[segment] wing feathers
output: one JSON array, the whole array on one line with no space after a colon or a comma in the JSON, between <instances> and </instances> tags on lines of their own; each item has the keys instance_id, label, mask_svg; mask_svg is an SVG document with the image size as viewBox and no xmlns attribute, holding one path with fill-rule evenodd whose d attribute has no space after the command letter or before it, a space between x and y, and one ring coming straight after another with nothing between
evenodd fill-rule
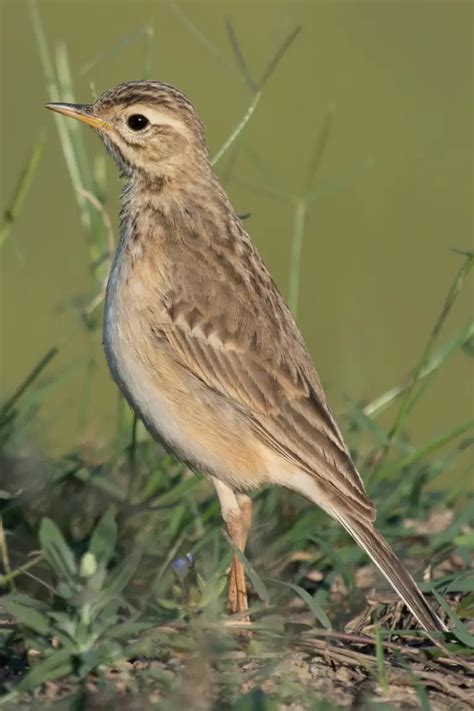
<instances>
[{"instance_id":1,"label":"wing feathers","mask_svg":"<svg viewBox=\"0 0 474 711\"><path fill-rule=\"evenodd\" d=\"M247 417L250 425L259 437L278 454L318 479L321 486L331 492L337 491L348 498L364 517L374 520L374 508L366 496L362 482L352 462L339 430L325 401L321 400L316 390L318 383L313 383L306 361L296 356L293 363L284 358L281 352L272 359L254 351L250 345L259 342L257 338L240 339L236 333L231 340L223 331L222 313L211 326L199 318L200 311L182 306L171 313L175 320L174 325L163 330L174 351L173 357L210 388L227 398ZM246 325L246 337L250 327Z\"/></svg>"},{"instance_id":2,"label":"wing feathers","mask_svg":"<svg viewBox=\"0 0 474 711\"><path fill-rule=\"evenodd\" d=\"M159 322L169 319L163 333L172 351L172 357L208 387L229 400L245 416L258 437L280 455L320 480L335 483L368 517L373 517L373 507L366 497L363 484L354 466L328 405L320 382L297 326L269 273L238 220L233 217L226 223L219 223L221 212L203 213L200 204L192 213L195 219L205 214L205 223L182 225L177 236L175 227L169 226L174 239L167 243L165 272L170 276L160 307ZM195 262L189 259L190 248L195 254ZM203 240L195 240L199 232Z\"/></svg>"}]
</instances>

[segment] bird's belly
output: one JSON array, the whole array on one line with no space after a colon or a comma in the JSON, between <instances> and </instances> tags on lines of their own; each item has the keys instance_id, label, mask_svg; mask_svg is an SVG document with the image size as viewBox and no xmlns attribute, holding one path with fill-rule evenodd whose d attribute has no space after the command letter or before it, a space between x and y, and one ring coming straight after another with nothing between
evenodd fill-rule
<instances>
[{"instance_id":1,"label":"bird's belly","mask_svg":"<svg viewBox=\"0 0 474 711\"><path fill-rule=\"evenodd\" d=\"M152 336L145 310L136 309L137 299L129 299L124 290L114 291L109 284L104 314L104 350L112 376L130 405L144 423L154 438L160 441L179 458L196 470L217 477L237 489L246 490L257 487L270 479L261 446L233 406L217 396L175 362L166 347Z\"/></svg>"},{"instance_id":2,"label":"bird's belly","mask_svg":"<svg viewBox=\"0 0 474 711\"><path fill-rule=\"evenodd\" d=\"M167 379L160 352L160 343L151 343L151 330L144 314L140 309L137 294L131 293L127 283L120 279L121 274L112 271L107 291L104 315L103 341L106 358L112 377L131 407L143 421L152 434L170 444L179 439L179 423L173 415L173 408L167 396Z\"/></svg>"}]
</instances>

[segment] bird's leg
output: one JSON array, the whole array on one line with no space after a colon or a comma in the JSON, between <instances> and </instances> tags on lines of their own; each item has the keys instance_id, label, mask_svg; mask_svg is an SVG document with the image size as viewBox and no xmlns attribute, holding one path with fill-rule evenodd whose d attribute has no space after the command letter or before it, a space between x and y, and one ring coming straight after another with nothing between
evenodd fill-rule
<instances>
[{"instance_id":1,"label":"bird's leg","mask_svg":"<svg viewBox=\"0 0 474 711\"><path fill-rule=\"evenodd\" d=\"M240 612L248 609L247 593L244 567L234 552L232 561L232 565L229 578L228 597L228 607L231 612ZM232 535L231 526L236 524L228 525L229 534L234 542L241 551L244 552L251 524L252 516L252 501L246 494L237 494L236 496L240 511L240 515L235 537Z\"/></svg>"},{"instance_id":2,"label":"bird's leg","mask_svg":"<svg viewBox=\"0 0 474 711\"><path fill-rule=\"evenodd\" d=\"M240 551L244 552L248 534L251 525L252 505L251 499L243 494L237 494L222 481L212 478L212 481L219 499L221 510L229 535L236 546ZM229 579L228 595L227 602L228 608L230 613L245 612L248 608L247 593L244 567L234 552L232 559L232 564ZM243 619L248 622L248 617Z\"/></svg>"}]
</instances>

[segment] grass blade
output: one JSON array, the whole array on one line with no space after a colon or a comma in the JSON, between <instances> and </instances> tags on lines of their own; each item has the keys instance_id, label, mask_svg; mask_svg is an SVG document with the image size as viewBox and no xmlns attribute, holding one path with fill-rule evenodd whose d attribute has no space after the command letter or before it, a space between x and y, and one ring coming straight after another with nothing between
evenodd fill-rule
<instances>
[{"instance_id":1,"label":"grass blade","mask_svg":"<svg viewBox=\"0 0 474 711\"><path fill-rule=\"evenodd\" d=\"M36 40L40 57L40 61L45 78L47 91L49 97L52 102L56 102L60 101L60 96L53 64L47 42L38 8L37 0L28 0L28 4L33 30Z\"/></svg>"},{"instance_id":2,"label":"grass blade","mask_svg":"<svg viewBox=\"0 0 474 711\"><path fill-rule=\"evenodd\" d=\"M142 26L130 34L120 38L113 44L88 61L80 67L78 72L79 76L84 76L102 62L113 57L123 49L131 45L142 38L146 41L150 28L149 26Z\"/></svg>"},{"instance_id":3,"label":"grass blade","mask_svg":"<svg viewBox=\"0 0 474 711\"><path fill-rule=\"evenodd\" d=\"M40 360L38 363L14 392L10 398L5 402L0 411L0 420L2 420L9 411L11 411L16 403L27 390L33 382L34 382L49 363L57 354L59 352L57 348L51 348Z\"/></svg>"},{"instance_id":4,"label":"grass blade","mask_svg":"<svg viewBox=\"0 0 474 711\"><path fill-rule=\"evenodd\" d=\"M225 537L231 546L238 560L242 563L248 576L251 581L255 591L263 602L268 606L270 603L270 597L267 589L261 578L243 553L239 549L230 537L226 530L223 531Z\"/></svg>"},{"instance_id":5,"label":"grass blade","mask_svg":"<svg viewBox=\"0 0 474 711\"><path fill-rule=\"evenodd\" d=\"M2 220L0 224L0 249L2 248L18 216L26 196L31 186L33 178L37 170L41 157L44 146L44 139L40 138L34 146L22 170L14 190L10 201L3 213Z\"/></svg>"},{"instance_id":6,"label":"grass blade","mask_svg":"<svg viewBox=\"0 0 474 711\"><path fill-rule=\"evenodd\" d=\"M385 665L385 660L383 646L382 642L380 625L376 624L374 628L375 642L375 650L377 665L378 682L384 693L388 693L388 683Z\"/></svg>"},{"instance_id":7,"label":"grass blade","mask_svg":"<svg viewBox=\"0 0 474 711\"><path fill-rule=\"evenodd\" d=\"M228 18L225 23L230 44L232 49L239 69L243 79L248 88L255 94L259 88L253 79L239 43L238 38L233 24Z\"/></svg>"},{"instance_id":8,"label":"grass blade","mask_svg":"<svg viewBox=\"0 0 474 711\"><path fill-rule=\"evenodd\" d=\"M88 226L92 225L94 216L90 206L84 198L82 191L92 184L91 173L84 145L82 127L76 122L63 120L62 123L65 124L68 137L70 144L70 150L73 155L79 177L76 188L76 197L82 216L83 223ZM62 101L69 103L73 103L75 99L72 78L66 46L63 42L57 44L56 53L56 67L59 92ZM92 257L96 259L98 255Z\"/></svg>"},{"instance_id":9,"label":"grass blade","mask_svg":"<svg viewBox=\"0 0 474 711\"><path fill-rule=\"evenodd\" d=\"M225 66L233 72L235 71L233 66L222 53L215 44L212 43L205 35L189 18L184 12L181 6L173 0L168 0L168 5L177 18L181 21L186 28L195 38L202 45L212 54Z\"/></svg>"},{"instance_id":10,"label":"grass blade","mask_svg":"<svg viewBox=\"0 0 474 711\"><path fill-rule=\"evenodd\" d=\"M327 629L332 629L332 625L327 615L317 600L312 596L303 588L293 583L276 579L269 579L271 582L279 584L292 590L305 602L316 619Z\"/></svg>"},{"instance_id":11,"label":"grass blade","mask_svg":"<svg viewBox=\"0 0 474 711\"><path fill-rule=\"evenodd\" d=\"M437 319L418 363L412 377L412 382L401 405L394 424L389 434L389 439L398 434L405 420L405 413L410 409L411 401L415 394L414 390L420 378L422 372L429 360L434 343L440 332L444 323L456 300L472 267L474 266L474 255L470 255L464 262L459 270L449 291L440 314Z\"/></svg>"},{"instance_id":12,"label":"grass blade","mask_svg":"<svg viewBox=\"0 0 474 711\"><path fill-rule=\"evenodd\" d=\"M151 79L152 73L152 53L154 34L154 29L153 25L149 25L145 28L144 45L144 60L143 79Z\"/></svg>"},{"instance_id":13,"label":"grass blade","mask_svg":"<svg viewBox=\"0 0 474 711\"><path fill-rule=\"evenodd\" d=\"M319 170L328 142L333 123L334 115L334 108L329 106L323 119L323 124L317 136L313 149L313 153L308 165L307 174L304 189L304 194L306 198L309 198L312 190L315 178Z\"/></svg>"},{"instance_id":14,"label":"grass blade","mask_svg":"<svg viewBox=\"0 0 474 711\"><path fill-rule=\"evenodd\" d=\"M289 278L288 306L296 318L298 309L300 280L301 258L305 224L308 206L306 200L298 200L295 206L294 217L293 237L291 243Z\"/></svg>"},{"instance_id":15,"label":"grass blade","mask_svg":"<svg viewBox=\"0 0 474 711\"><path fill-rule=\"evenodd\" d=\"M425 366L420 372L418 378L419 382L440 368L455 351L469 343L474 336L474 322L470 322L464 327L442 347L431 356ZM397 398L409 389L413 383L413 375L410 375L405 382L391 388L381 395L376 398L363 408L363 413L369 417L377 415L381 413Z\"/></svg>"},{"instance_id":16,"label":"grass blade","mask_svg":"<svg viewBox=\"0 0 474 711\"><path fill-rule=\"evenodd\" d=\"M62 99L58 80L44 31L36 0L29 0L29 6L31 19L40 57L40 61L46 82L47 92L50 102L58 102ZM65 122L55 113L55 120L59 135L60 141L76 196L78 196L79 190L85 187L82 183L79 167L73 150L70 132L76 128L72 122ZM88 213L84 211L83 206L85 202L83 198L79 196L78 201L81 212L81 218L85 227L89 227Z\"/></svg>"},{"instance_id":17,"label":"grass blade","mask_svg":"<svg viewBox=\"0 0 474 711\"><path fill-rule=\"evenodd\" d=\"M444 434L434 439L429 443L391 464L382 468L377 470L376 476L382 478L388 477L392 474L418 462L423 459L432 454L469 431L474 428L474 418L470 418L450 430Z\"/></svg>"},{"instance_id":18,"label":"grass blade","mask_svg":"<svg viewBox=\"0 0 474 711\"><path fill-rule=\"evenodd\" d=\"M268 62L266 67L262 73L260 80L257 84L261 90L274 72L278 64L295 40L301 30L301 26L296 26L289 34Z\"/></svg>"},{"instance_id":19,"label":"grass blade","mask_svg":"<svg viewBox=\"0 0 474 711\"><path fill-rule=\"evenodd\" d=\"M246 112L241 119L228 138L214 156L211 162L212 166L216 165L217 163L223 156L231 146L240 134L252 116L256 108L261 97L261 92L257 92L253 98Z\"/></svg>"},{"instance_id":20,"label":"grass blade","mask_svg":"<svg viewBox=\"0 0 474 711\"><path fill-rule=\"evenodd\" d=\"M474 649L474 635L470 633L466 626L461 621L458 616L433 586L431 586L431 591L440 605L448 615L453 624L453 628L450 630L462 644L470 648Z\"/></svg>"}]
</instances>

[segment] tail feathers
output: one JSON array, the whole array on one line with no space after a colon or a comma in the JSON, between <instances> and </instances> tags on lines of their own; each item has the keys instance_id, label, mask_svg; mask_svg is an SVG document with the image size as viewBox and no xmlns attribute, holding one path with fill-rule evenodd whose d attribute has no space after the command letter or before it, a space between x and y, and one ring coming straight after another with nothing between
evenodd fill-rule
<instances>
[{"instance_id":1,"label":"tail feathers","mask_svg":"<svg viewBox=\"0 0 474 711\"><path fill-rule=\"evenodd\" d=\"M448 631L448 629L431 608L411 576L380 533L369 523L360 523L348 515L342 515L338 513L336 517L347 531L369 556L414 616L420 625L426 632L435 631Z\"/></svg>"}]
</instances>

